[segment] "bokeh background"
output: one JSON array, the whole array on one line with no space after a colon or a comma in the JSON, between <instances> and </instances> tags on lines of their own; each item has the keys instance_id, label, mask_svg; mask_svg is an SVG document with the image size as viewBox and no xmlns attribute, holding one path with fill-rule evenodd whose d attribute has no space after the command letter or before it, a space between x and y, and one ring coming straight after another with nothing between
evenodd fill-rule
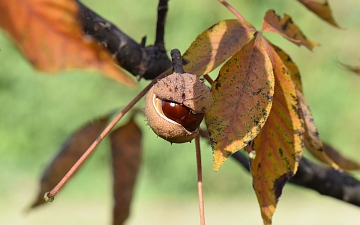
<instances>
[{"instance_id":1,"label":"bokeh background","mask_svg":"<svg viewBox=\"0 0 360 225\"><path fill-rule=\"evenodd\" d=\"M109 161L109 143L106 139L70 183L58 194L54 202L29 212L27 208L35 197L41 172L69 135L85 123L114 109L126 105L148 82L142 80L138 88L128 89L98 74L80 71L65 72L58 76L48 76L33 69L20 53L4 32L0 30L0 224L8 225L87 224L110 224L112 204L111 193L112 182ZM335 19L344 29L336 29L319 19L296 1L272 0L228 0L250 23L260 29L264 14L269 9L275 9L278 14L288 13L308 38L322 45L311 52L303 47L299 47L274 34L265 34L269 39L289 53L300 69L304 86L304 91L312 110L322 139L340 149L347 156L360 161L360 77L340 67L338 61L360 66L360 3L356 0L341 1L330 0ZM136 119L142 127L144 135L142 164L136 188L131 216L127 225L150 224L198 224L198 216L195 154L193 144L172 145L156 137L146 125L145 119L140 116ZM218 173L213 173L211 150L204 141L202 148L204 179L205 211L207 224L261 224L261 218L249 174L231 159L226 162ZM287 184L274 217L274 224L358 224L360 209L336 200ZM199 33L220 20L235 17L216 0L171 0L169 4L165 39L167 50L178 48L183 53ZM147 45L154 42L157 0L138 1L124 0L111 0L105 1L83 0L89 7L112 22L139 43L143 36L147 36ZM143 108L143 100L136 107ZM210 75L215 79L216 71Z\"/></svg>"}]
</instances>

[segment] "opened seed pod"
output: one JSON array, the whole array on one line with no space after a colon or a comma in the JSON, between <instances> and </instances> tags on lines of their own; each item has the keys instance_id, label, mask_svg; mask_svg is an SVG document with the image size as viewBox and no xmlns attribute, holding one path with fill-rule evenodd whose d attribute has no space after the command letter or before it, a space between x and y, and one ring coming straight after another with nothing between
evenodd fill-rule
<instances>
[{"instance_id":1,"label":"opened seed pod","mask_svg":"<svg viewBox=\"0 0 360 225\"><path fill-rule=\"evenodd\" d=\"M188 73L181 74L177 73L174 73L162 79L151 88L146 98L145 113L149 125L156 134L162 138L172 143L181 143L191 141L199 132L199 126L204 116L204 115L211 106L213 102L209 88L196 76Z\"/></svg>"}]
</instances>

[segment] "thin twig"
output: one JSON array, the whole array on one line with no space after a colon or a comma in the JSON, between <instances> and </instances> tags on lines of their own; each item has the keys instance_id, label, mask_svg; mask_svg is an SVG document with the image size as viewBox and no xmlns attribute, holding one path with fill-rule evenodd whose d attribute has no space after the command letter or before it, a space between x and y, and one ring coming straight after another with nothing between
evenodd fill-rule
<instances>
[{"instance_id":1,"label":"thin twig","mask_svg":"<svg viewBox=\"0 0 360 225\"><path fill-rule=\"evenodd\" d=\"M198 195L199 205L200 221L200 225L205 225L204 206L203 194L202 181L202 171L201 158L200 141L200 137L198 134L195 138L196 154L197 165L198 183Z\"/></svg>"},{"instance_id":2,"label":"thin twig","mask_svg":"<svg viewBox=\"0 0 360 225\"><path fill-rule=\"evenodd\" d=\"M239 20L246 21L244 17L234 8L228 3L224 0L217 0L221 3L230 11L236 16Z\"/></svg>"},{"instance_id":3,"label":"thin twig","mask_svg":"<svg viewBox=\"0 0 360 225\"><path fill-rule=\"evenodd\" d=\"M100 143L114 127L125 114L144 96L157 81L167 75L166 74L165 72L164 72L155 79L138 94L120 113L114 118L91 145L78 160L61 180L51 191L46 193L44 197L45 201L47 202L51 202L53 201L55 196L71 177L88 157Z\"/></svg>"},{"instance_id":4,"label":"thin twig","mask_svg":"<svg viewBox=\"0 0 360 225\"><path fill-rule=\"evenodd\" d=\"M212 85L214 81L213 80L208 74L204 74L206 75L203 75L204 79L209 82L210 85Z\"/></svg>"},{"instance_id":5,"label":"thin twig","mask_svg":"<svg viewBox=\"0 0 360 225\"><path fill-rule=\"evenodd\" d=\"M173 71L177 73L182 74L184 73L183 65L183 61L182 60L180 51L177 49L173 49L172 51L171 49L171 54L173 67Z\"/></svg>"},{"instance_id":6,"label":"thin twig","mask_svg":"<svg viewBox=\"0 0 360 225\"><path fill-rule=\"evenodd\" d=\"M159 0L158 9L158 15L156 29L156 36L155 45L156 45L165 49L164 45L164 36L165 30L166 16L168 8L168 0Z\"/></svg>"}]
</instances>

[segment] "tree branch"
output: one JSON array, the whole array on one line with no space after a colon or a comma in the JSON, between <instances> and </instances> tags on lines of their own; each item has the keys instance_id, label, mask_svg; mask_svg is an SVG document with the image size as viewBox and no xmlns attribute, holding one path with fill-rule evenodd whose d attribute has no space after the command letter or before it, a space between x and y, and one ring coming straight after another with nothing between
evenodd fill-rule
<instances>
[{"instance_id":1,"label":"tree branch","mask_svg":"<svg viewBox=\"0 0 360 225\"><path fill-rule=\"evenodd\" d=\"M166 20L166 16L168 8L168 0L161 0L159 1L158 10L158 15L156 31L156 36L155 45L160 47L162 46L165 50L164 43L165 25Z\"/></svg>"},{"instance_id":2,"label":"tree branch","mask_svg":"<svg viewBox=\"0 0 360 225\"><path fill-rule=\"evenodd\" d=\"M298 170L294 177L289 180L289 182L297 185L302 187L312 189L323 195L329 196L354 205L360 206L360 182L354 178L350 175L346 173L335 170L331 168L326 168L313 163L306 158L302 158L299 163ZM249 171L249 159L245 155L240 152L237 152L232 155L233 158Z\"/></svg>"},{"instance_id":3,"label":"tree branch","mask_svg":"<svg viewBox=\"0 0 360 225\"><path fill-rule=\"evenodd\" d=\"M303 158L300 162L298 170L294 177L289 181L292 183L315 190L323 195L329 196L354 205L360 206L360 182L350 175L344 172L338 171L331 168L326 168L319 165L313 163L305 158Z\"/></svg>"},{"instance_id":4,"label":"tree branch","mask_svg":"<svg viewBox=\"0 0 360 225\"><path fill-rule=\"evenodd\" d=\"M116 58L120 66L135 76L142 77L146 79L153 79L163 72L172 67L172 63L167 55L164 44L164 30L167 7L167 0L160 0L158 8L158 19L156 31L156 40L155 45L144 47L144 45L136 43L133 39L128 36L115 26L79 2L78 3L80 11L79 14L79 18L83 26L84 32L96 38L108 51L112 53L114 58Z\"/></svg>"}]
</instances>

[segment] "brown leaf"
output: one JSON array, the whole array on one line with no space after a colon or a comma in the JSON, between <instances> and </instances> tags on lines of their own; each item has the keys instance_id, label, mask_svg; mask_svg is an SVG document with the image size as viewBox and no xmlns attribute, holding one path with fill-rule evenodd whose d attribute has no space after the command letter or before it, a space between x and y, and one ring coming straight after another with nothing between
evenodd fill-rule
<instances>
[{"instance_id":1,"label":"brown leaf","mask_svg":"<svg viewBox=\"0 0 360 225\"><path fill-rule=\"evenodd\" d=\"M305 126L304 139L304 144L311 154L318 159L323 162L331 166L335 169L339 169L339 166L324 152L323 148L323 144L319 137L318 131L315 124L310 108L307 101L302 93L302 84L300 74L298 69L296 65L292 60L289 55L277 46L273 45L272 46L278 55L281 59L286 68L287 68L291 78L295 86L296 92L297 93L299 106L301 110L301 116Z\"/></svg>"},{"instance_id":2,"label":"brown leaf","mask_svg":"<svg viewBox=\"0 0 360 225\"><path fill-rule=\"evenodd\" d=\"M307 8L318 16L322 19L334 26L338 28L341 28L335 21L332 15L331 10L329 4L327 0L297 0L301 3Z\"/></svg>"},{"instance_id":3,"label":"brown leaf","mask_svg":"<svg viewBox=\"0 0 360 225\"><path fill-rule=\"evenodd\" d=\"M291 60L290 56L277 46L273 45L272 46L286 67L296 88L296 92L298 97L298 103L301 110L301 116L304 122L305 127L304 138L304 144L308 151L315 157L321 161L331 166L335 169L339 169L339 166L324 152L323 148L323 144L321 140L316 126L309 106L307 101L302 93L302 86L300 74L298 69L294 62Z\"/></svg>"},{"instance_id":4,"label":"brown leaf","mask_svg":"<svg viewBox=\"0 0 360 225\"><path fill-rule=\"evenodd\" d=\"M50 164L43 173L40 184L40 189L37 198L31 206L33 208L44 203L44 194L49 191L58 183L74 164L82 155L85 151L92 143L98 136L107 124L108 118L102 118L95 122L87 124L72 135L63 145L56 156L55 156Z\"/></svg>"},{"instance_id":5,"label":"brown leaf","mask_svg":"<svg viewBox=\"0 0 360 225\"><path fill-rule=\"evenodd\" d=\"M119 225L123 224L129 215L133 189L139 168L141 157L141 148L142 132L133 119L128 122L128 123L112 132L110 135L111 142L113 175L114 182L113 187L114 204L113 213L113 225Z\"/></svg>"},{"instance_id":6,"label":"brown leaf","mask_svg":"<svg viewBox=\"0 0 360 225\"><path fill-rule=\"evenodd\" d=\"M289 178L291 178L296 172L299 161L302 155L302 147L303 123L297 112L298 108L295 87L288 71L281 59L269 44L267 50L273 63L275 79L275 88L272 108L269 116L264 126L258 135L254 140L254 144L253 149L256 153L256 158L251 160L251 171L253 178L253 186L258 199L264 224L271 224L273 214L275 211L278 200L281 195L283 187Z\"/></svg>"},{"instance_id":7,"label":"brown leaf","mask_svg":"<svg viewBox=\"0 0 360 225\"><path fill-rule=\"evenodd\" d=\"M17 43L27 58L37 69L47 72L56 72L75 68L90 69L95 69L120 82L129 85L133 85L134 81L115 65L115 63L109 53L99 46L96 41L88 36L84 36L81 25L77 18L78 16L78 6L75 0L0 0L0 26L8 32Z\"/></svg>"},{"instance_id":8,"label":"brown leaf","mask_svg":"<svg viewBox=\"0 0 360 225\"><path fill-rule=\"evenodd\" d=\"M208 73L217 67L233 54L241 49L248 41L256 31L254 27L246 21L241 21L233 19L229 20L224 20L217 23L212 26L199 35L183 55L184 67L185 71L199 76Z\"/></svg>"},{"instance_id":9,"label":"brown leaf","mask_svg":"<svg viewBox=\"0 0 360 225\"><path fill-rule=\"evenodd\" d=\"M212 85L211 89L214 103L209 112L205 115L205 119L208 130L213 151L214 163L214 170L217 171L225 160L233 153L242 148L257 135L263 126L270 112L274 90L274 77L271 62L265 50L261 38L257 38L262 34L258 34L256 38L251 40L243 49L232 56L221 69L218 77Z\"/></svg>"},{"instance_id":10,"label":"brown leaf","mask_svg":"<svg viewBox=\"0 0 360 225\"><path fill-rule=\"evenodd\" d=\"M314 119L307 101L301 92L297 90L297 94L299 101L299 106L301 111L301 115L304 121L305 127L304 138L304 142L305 146L310 153L315 157L321 161L331 166L335 169L339 169L339 167L326 153L323 148L323 144L319 136L319 134L316 126L314 122Z\"/></svg>"},{"instance_id":11,"label":"brown leaf","mask_svg":"<svg viewBox=\"0 0 360 225\"><path fill-rule=\"evenodd\" d=\"M341 155L339 151L335 149L331 146L325 143L324 142L323 148L326 153L333 161L339 165L341 169L349 171L352 170L359 170L360 168L360 164L350 159L345 158L343 155Z\"/></svg>"},{"instance_id":12,"label":"brown leaf","mask_svg":"<svg viewBox=\"0 0 360 225\"><path fill-rule=\"evenodd\" d=\"M307 48L311 50L315 47L319 46L318 44L308 39L294 23L289 15L285 14L283 19L278 15L276 14L274 10L268 10L266 13L263 23L263 25L262 30L266 32L272 32L280 34L292 42L299 46L303 45L307 47Z\"/></svg>"},{"instance_id":13,"label":"brown leaf","mask_svg":"<svg viewBox=\"0 0 360 225\"><path fill-rule=\"evenodd\" d=\"M344 67L344 68L357 74L360 75L360 66L356 67L357 66L352 66L345 64L344 64L340 62L339 63L340 65Z\"/></svg>"}]
</instances>

